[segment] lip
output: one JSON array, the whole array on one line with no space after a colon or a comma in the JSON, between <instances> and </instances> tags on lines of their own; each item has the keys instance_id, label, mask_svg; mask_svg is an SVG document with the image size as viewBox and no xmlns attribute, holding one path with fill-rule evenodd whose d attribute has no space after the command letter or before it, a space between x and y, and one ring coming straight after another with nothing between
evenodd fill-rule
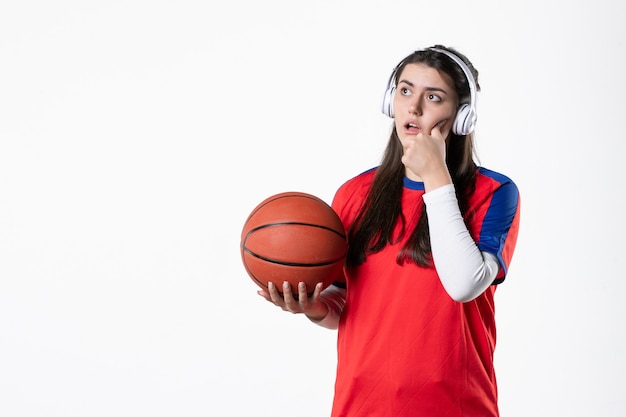
<instances>
[{"instance_id":1,"label":"lip","mask_svg":"<svg viewBox=\"0 0 626 417\"><path fill-rule=\"evenodd\" d=\"M403 124L404 130L405 133L408 134L417 135L421 130L420 126L418 125L416 121L412 120L408 120Z\"/></svg>"}]
</instances>

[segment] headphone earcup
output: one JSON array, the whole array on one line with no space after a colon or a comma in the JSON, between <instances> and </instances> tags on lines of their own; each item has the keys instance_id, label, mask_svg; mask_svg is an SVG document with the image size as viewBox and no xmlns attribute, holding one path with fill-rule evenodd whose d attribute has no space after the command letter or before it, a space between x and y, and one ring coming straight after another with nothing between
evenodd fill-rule
<instances>
[{"instance_id":1,"label":"headphone earcup","mask_svg":"<svg viewBox=\"0 0 626 417\"><path fill-rule=\"evenodd\" d=\"M391 86L386 89L383 99L382 106L382 113L391 118L394 118L393 100L396 88L395 86Z\"/></svg>"},{"instance_id":2,"label":"headphone earcup","mask_svg":"<svg viewBox=\"0 0 626 417\"><path fill-rule=\"evenodd\" d=\"M476 114L470 104L464 104L458 109L457 113L452 130L456 135L464 136L470 134L474 130L476 119Z\"/></svg>"}]
</instances>

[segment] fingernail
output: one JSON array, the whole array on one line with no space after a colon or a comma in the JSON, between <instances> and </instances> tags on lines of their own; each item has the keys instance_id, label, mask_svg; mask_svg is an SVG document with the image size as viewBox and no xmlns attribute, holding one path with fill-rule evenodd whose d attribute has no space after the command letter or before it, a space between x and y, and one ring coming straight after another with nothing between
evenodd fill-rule
<instances>
[{"instance_id":1,"label":"fingernail","mask_svg":"<svg viewBox=\"0 0 626 417\"><path fill-rule=\"evenodd\" d=\"M289 289L290 286L288 282L286 281L284 281L283 286L283 288L288 289Z\"/></svg>"},{"instance_id":2,"label":"fingernail","mask_svg":"<svg viewBox=\"0 0 626 417\"><path fill-rule=\"evenodd\" d=\"M268 285L268 289L273 289L274 287L274 286L272 282L269 282Z\"/></svg>"}]
</instances>

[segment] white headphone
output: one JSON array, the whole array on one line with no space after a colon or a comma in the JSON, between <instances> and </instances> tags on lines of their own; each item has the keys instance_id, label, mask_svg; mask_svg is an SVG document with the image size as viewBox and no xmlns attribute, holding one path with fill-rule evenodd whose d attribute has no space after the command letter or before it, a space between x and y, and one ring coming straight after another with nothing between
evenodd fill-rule
<instances>
[{"instance_id":1,"label":"white headphone","mask_svg":"<svg viewBox=\"0 0 626 417\"><path fill-rule=\"evenodd\" d=\"M421 51L429 50L444 54L450 58L463 70L468 82L470 90L470 103L460 105L457 111L452 130L454 134L462 136L473 132L477 119L476 108L476 85L472 73L466 64L456 55L446 50L437 48L428 48ZM395 67L388 81L382 104L382 112L389 117L394 118L393 101L396 88L394 81L397 71L403 64L405 60L403 60Z\"/></svg>"}]
</instances>

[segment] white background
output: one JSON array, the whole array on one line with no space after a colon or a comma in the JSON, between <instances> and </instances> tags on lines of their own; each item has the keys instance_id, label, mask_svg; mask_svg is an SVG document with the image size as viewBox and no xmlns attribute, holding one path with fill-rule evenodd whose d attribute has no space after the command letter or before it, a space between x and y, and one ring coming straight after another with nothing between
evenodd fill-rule
<instances>
[{"instance_id":1,"label":"white background","mask_svg":"<svg viewBox=\"0 0 626 417\"><path fill-rule=\"evenodd\" d=\"M380 113L380 100L391 69L412 50L440 43L458 48L471 59L480 72L477 143L481 164L513 177L522 192L522 226L509 277L497 292L498 343L496 357L502 417L626 415L626 353L624 246L624 99L626 95L625 2L604 0L569 2L542 0L517 2L320 0L316 1L122 1L4 1L0 6L0 416L328 416L334 380L336 334L281 311L262 300L239 262L239 235L247 214L265 197L283 191L307 191L330 202L339 184L379 162L392 123Z\"/></svg>"}]
</instances>

